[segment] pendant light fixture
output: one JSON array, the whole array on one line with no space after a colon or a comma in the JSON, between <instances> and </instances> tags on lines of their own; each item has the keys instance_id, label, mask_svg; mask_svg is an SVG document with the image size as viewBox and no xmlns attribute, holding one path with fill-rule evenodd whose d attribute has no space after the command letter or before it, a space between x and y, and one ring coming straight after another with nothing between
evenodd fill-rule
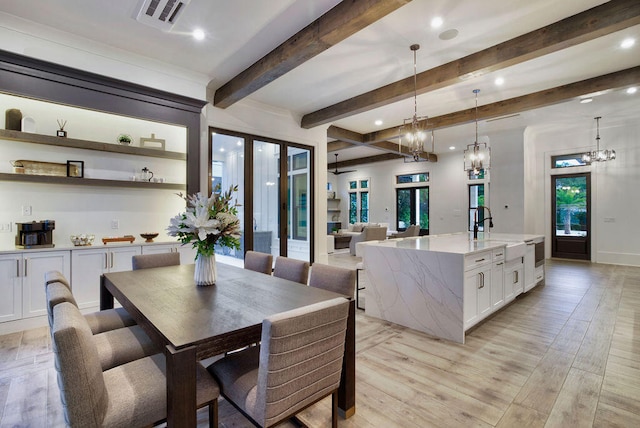
<instances>
[{"instance_id":1,"label":"pendant light fixture","mask_svg":"<svg viewBox=\"0 0 640 428\"><path fill-rule=\"evenodd\" d=\"M417 67L416 54L421 45L415 44L409 46L414 55L414 113L412 118L403 120L403 124L399 129L399 151L404 154L402 145L407 148L413 157L414 161L418 162L423 158L422 160L428 160L429 151L425 156L420 156L424 151L424 144L427 139L426 124L427 116L417 117ZM433 152L433 140L431 146L431 152Z\"/></svg>"},{"instance_id":2,"label":"pendant light fixture","mask_svg":"<svg viewBox=\"0 0 640 428\"><path fill-rule=\"evenodd\" d=\"M464 151L464 170L470 175L478 176L484 171L490 169L490 148L486 142L480 143L478 141L478 97L479 89L474 89L473 92L475 96L475 143L467 145L467 147Z\"/></svg>"},{"instance_id":3,"label":"pendant light fixture","mask_svg":"<svg viewBox=\"0 0 640 428\"><path fill-rule=\"evenodd\" d=\"M603 162L616 159L616 154L615 150L600 150L599 145L600 141L599 128L599 121L601 118L600 116L595 118L597 127L596 146L596 150L582 154L582 159L585 163L590 164L593 162Z\"/></svg>"}]
</instances>

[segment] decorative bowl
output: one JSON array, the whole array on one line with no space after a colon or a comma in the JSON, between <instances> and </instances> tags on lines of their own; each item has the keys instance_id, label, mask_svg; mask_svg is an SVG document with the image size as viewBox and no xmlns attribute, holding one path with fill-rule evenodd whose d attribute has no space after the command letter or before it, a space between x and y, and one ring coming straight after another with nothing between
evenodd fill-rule
<instances>
[{"instance_id":1,"label":"decorative bowl","mask_svg":"<svg viewBox=\"0 0 640 428\"><path fill-rule=\"evenodd\" d=\"M95 237L91 234L81 234L79 235L71 235L70 238L74 246L88 246L92 245L93 242Z\"/></svg>"},{"instance_id":2,"label":"decorative bowl","mask_svg":"<svg viewBox=\"0 0 640 428\"><path fill-rule=\"evenodd\" d=\"M158 233L141 233L140 236L145 239L145 242L149 243L153 242L153 239L157 237L160 234Z\"/></svg>"}]
</instances>

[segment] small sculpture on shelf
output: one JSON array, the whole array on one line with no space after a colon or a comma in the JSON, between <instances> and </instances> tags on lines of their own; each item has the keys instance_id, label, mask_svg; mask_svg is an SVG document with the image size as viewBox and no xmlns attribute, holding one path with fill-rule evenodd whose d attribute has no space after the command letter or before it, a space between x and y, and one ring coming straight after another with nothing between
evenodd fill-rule
<instances>
[{"instance_id":1,"label":"small sculpture on shelf","mask_svg":"<svg viewBox=\"0 0 640 428\"><path fill-rule=\"evenodd\" d=\"M131 144L132 140L131 136L127 134L120 134L117 139L117 140L120 144L127 145Z\"/></svg>"},{"instance_id":2,"label":"small sculpture on shelf","mask_svg":"<svg viewBox=\"0 0 640 428\"><path fill-rule=\"evenodd\" d=\"M59 120L58 118L57 122L60 128L60 129L56 131L56 135L59 137L67 137L67 131L64 130L64 128L67 122L66 120Z\"/></svg>"}]
</instances>

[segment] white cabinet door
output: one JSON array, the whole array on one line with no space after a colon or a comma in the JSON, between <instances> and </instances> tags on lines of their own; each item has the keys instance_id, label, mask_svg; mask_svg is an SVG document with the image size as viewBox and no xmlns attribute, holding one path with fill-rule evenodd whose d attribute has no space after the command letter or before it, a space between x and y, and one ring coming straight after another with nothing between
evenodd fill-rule
<instances>
[{"instance_id":1,"label":"white cabinet door","mask_svg":"<svg viewBox=\"0 0 640 428\"><path fill-rule=\"evenodd\" d=\"M127 247L123 247L113 248L109 250L109 272L132 271L132 256L141 254L141 246L129 246Z\"/></svg>"},{"instance_id":2,"label":"white cabinet door","mask_svg":"<svg viewBox=\"0 0 640 428\"><path fill-rule=\"evenodd\" d=\"M168 253L176 251L176 244L165 244L167 245L161 244L163 245L144 245L141 250L143 254L157 254Z\"/></svg>"},{"instance_id":3,"label":"white cabinet door","mask_svg":"<svg viewBox=\"0 0 640 428\"><path fill-rule=\"evenodd\" d=\"M52 251L50 252L31 252L23 255L22 288L22 317L25 318L44 315L47 315L46 305L45 282L45 273L52 270L60 271L67 278L69 278L70 272L70 251Z\"/></svg>"},{"instance_id":4,"label":"white cabinet door","mask_svg":"<svg viewBox=\"0 0 640 428\"><path fill-rule=\"evenodd\" d=\"M464 327L465 329L475 324L479 320L478 311L477 289L480 283L480 277L478 268L465 272L464 285L463 308Z\"/></svg>"},{"instance_id":5,"label":"white cabinet door","mask_svg":"<svg viewBox=\"0 0 640 428\"><path fill-rule=\"evenodd\" d=\"M107 248L98 248L94 249L72 250L72 267L71 284L74 297L81 309L99 306L99 295L100 275L108 271L109 261Z\"/></svg>"},{"instance_id":6,"label":"white cabinet door","mask_svg":"<svg viewBox=\"0 0 640 428\"><path fill-rule=\"evenodd\" d=\"M185 245L177 244L176 248L180 255L181 264L191 264L195 263L195 259L197 251L192 246L190 243Z\"/></svg>"},{"instance_id":7,"label":"white cabinet door","mask_svg":"<svg viewBox=\"0 0 640 428\"><path fill-rule=\"evenodd\" d=\"M504 285L504 261L500 260L493 263L491 278L491 302L492 310L496 310L504 305L504 292L505 294Z\"/></svg>"},{"instance_id":8,"label":"white cabinet door","mask_svg":"<svg viewBox=\"0 0 640 428\"><path fill-rule=\"evenodd\" d=\"M0 256L0 322L2 322L20 319L22 315L22 303L21 275L20 277L22 258L20 255L10 254Z\"/></svg>"},{"instance_id":9,"label":"white cabinet door","mask_svg":"<svg viewBox=\"0 0 640 428\"><path fill-rule=\"evenodd\" d=\"M72 265L71 284L74 296L78 304L81 309L99 307L100 293L100 277L103 273L132 270L132 256L141 254L141 247L137 245L127 246L128 247L105 248L85 249L72 251Z\"/></svg>"},{"instance_id":10,"label":"white cabinet door","mask_svg":"<svg viewBox=\"0 0 640 428\"><path fill-rule=\"evenodd\" d=\"M492 269L492 265L487 265L479 273L479 283L477 291L478 295L477 298L479 319L478 321L484 318L490 314L492 309L491 296L491 287L492 283L491 279Z\"/></svg>"},{"instance_id":11,"label":"white cabinet door","mask_svg":"<svg viewBox=\"0 0 640 428\"><path fill-rule=\"evenodd\" d=\"M524 258L524 292L528 291L535 286L535 243L528 241Z\"/></svg>"}]
</instances>

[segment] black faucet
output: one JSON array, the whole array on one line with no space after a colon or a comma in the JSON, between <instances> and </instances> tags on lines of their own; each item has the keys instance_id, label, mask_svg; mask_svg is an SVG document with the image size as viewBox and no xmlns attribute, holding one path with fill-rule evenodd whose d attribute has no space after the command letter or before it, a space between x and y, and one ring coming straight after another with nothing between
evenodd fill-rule
<instances>
[{"instance_id":1,"label":"black faucet","mask_svg":"<svg viewBox=\"0 0 640 428\"><path fill-rule=\"evenodd\" d=\"M478 236L479 226L480 223L484 223L487 220L489 220L489 228L495 227L494 226L492 220L492 216L491 212L489 208L485 206L479 206L475 208L474 220L473 233L473 240L477 240ZM486 209L489 213L489 217L485 218L484 218L480 221L478 221L478 213L479 209Z\"/></svg>"}]
</instances>

